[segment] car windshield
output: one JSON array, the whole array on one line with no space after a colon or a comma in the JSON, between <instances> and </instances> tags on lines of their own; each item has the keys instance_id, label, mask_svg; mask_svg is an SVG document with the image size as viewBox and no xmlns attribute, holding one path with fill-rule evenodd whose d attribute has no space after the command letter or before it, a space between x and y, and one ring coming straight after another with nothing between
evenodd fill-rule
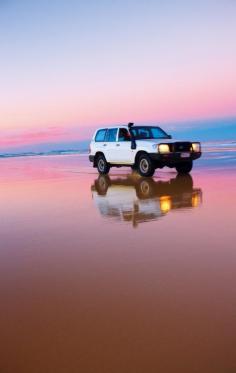
<instances>
[{"instance_id":1,"label":"car windshield","mask_svg":"<svg viewBox=\"0 0 236 373\"><path fill-rule=\"evenodd\" d=\"M166 132L163 131L160 127L144 126L135 126L130 129L130 130L133 136L136 140L143 139L165 139L169 138L169 137Z\"/></svg>"}]
</instances>

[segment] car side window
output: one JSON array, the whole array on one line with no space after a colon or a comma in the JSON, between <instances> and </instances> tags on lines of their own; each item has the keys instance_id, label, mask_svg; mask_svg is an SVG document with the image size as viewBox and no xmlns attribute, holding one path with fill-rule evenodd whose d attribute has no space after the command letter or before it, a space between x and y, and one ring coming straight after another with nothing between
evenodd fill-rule
<instances>
[{"instance_id":1,"label":"car side window","mask_svg":"<svg viewBox=\"0 0 236 373\"><path fill-rule=\"evenodd\" d=\"M116 141L117 129L118 128L110 128L112 129L108 129L106 135L105 141L108 142L114 142Z\"/></svg>"},{"instance_id":2,"label":"car side window","mask_svg":"<svg viewBox=\"0 0 236 373\"><path fill-rule=\"evenodd\" d=\"M130 139L131 141L130 134L126 128L120 128L119 131L118 141L130 141Z\"/></svg>"},{"instance_id":3,"label":"car side window","mask_svg":"<svg viewBox=\"0 0 236 373\"><path fill-rule=\"evenodd\" d=\"M100 129L102 130L98 130L97 135L96 133L95 141L98 142L103 142L105 141L105 137L107 130L105 129Z\"/></svg>"},{"instance_id":4,"label":"car side window","mask_svg":"<svg viewBox=\"0 0 236 373\"><path fill-rule=\"evenodd\" d=\"M151 138L149 129L141 128L135 128L131 130L132 132L132 133L136 139L140 139Z\"/></svg>"}]
</instances>

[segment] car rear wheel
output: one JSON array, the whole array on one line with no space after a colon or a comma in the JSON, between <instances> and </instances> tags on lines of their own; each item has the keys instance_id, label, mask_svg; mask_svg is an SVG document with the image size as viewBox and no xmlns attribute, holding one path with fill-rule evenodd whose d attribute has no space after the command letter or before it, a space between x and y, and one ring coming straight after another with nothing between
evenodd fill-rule
<instances>
[{"instance_id":1,"label":"car rear wheel","mask_svg":"<svg viewBox=\"0 0 236 373\"><path fill-rule=\"evenodd\" d=\"M140 175L145 177L149 177L153 176L154 172L155 172L155 168L152 161L148 155L147 154L143 154L139 156L137 164L137 169Z\"/></svg>"},{"instance_id":2,"label":"car rear wheel","mask_svg":"<svg viewBox=\"0 0 236 373\"><path fill-rule=\"evenodd\" d=\"M192 161L187 161L189 162L183 162L176 165L176 171L180 174L187 174L191 172L193 164L192 165Z\"/></svg>"},{"instance_id":3,"label":"car rear wheel","mask_svg":"<svg viewBox=\"0 0 236 373\"><path fill-rule=\"evenodd\" d=\"M99 173L104 175L109 173L110 167L110 166L107 162L104 156L104 154L103 156L102 154L98 156L97 161L97 169Z\"/></svg>"}]
</instances>

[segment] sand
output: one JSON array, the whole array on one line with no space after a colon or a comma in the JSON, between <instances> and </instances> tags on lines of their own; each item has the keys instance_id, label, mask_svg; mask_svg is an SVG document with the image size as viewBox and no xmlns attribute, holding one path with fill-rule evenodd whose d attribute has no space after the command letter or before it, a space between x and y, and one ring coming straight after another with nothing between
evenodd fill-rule
<instances>
[{"instance_id":1,"label":"sand","mask_svg":"<svg viewBox=\"0 0 236 373\"><path fill-rule=\"evenodd\" d=\"M236 238L235 219L236 187L236 153L217 149L217 152L208 152L198 161L190 177L178 178L173 170L159 170L153 179L146 180L130 174L130 169L111 170L111 177L99 177L84 156L35 157L1 160L0 165L0 249L0 331L1 349L0 370L4 373L100 372L105 373L196 372L219 373L236 371L235 345L236 339L236 299L235 294L236 272Z\"/></svg>"}]
</instances>

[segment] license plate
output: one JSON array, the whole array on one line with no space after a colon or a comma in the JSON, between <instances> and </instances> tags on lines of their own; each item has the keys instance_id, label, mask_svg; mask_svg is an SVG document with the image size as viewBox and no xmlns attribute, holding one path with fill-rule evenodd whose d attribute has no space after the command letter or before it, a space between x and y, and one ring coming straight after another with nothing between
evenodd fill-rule
<instances>
[{"instance_id":1,"label":"license plate","mask_svg":"<svg viewBox=\"0 0 236 373\"><path fill-rule=\"evenodd\" d=\"M181 158L186 158L190 157L190 153L188 153L184 152L186 153L181 153L180 157L181 155Z\"/></svg>"}]
</instances>

